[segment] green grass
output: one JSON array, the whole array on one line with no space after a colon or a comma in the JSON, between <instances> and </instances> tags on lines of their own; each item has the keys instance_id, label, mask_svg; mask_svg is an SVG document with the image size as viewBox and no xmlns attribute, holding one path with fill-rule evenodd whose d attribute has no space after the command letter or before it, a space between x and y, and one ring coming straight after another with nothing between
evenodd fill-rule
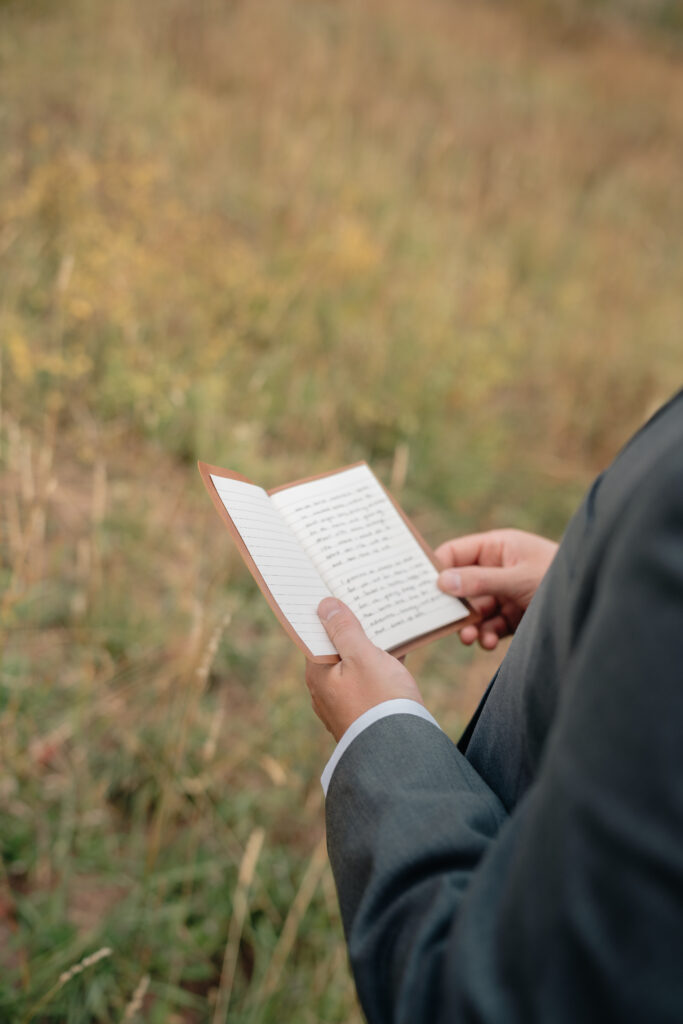
<instances>
[{"instance_id":1,"label":"green grass","mask_svg":"<svg viewBox=\"0 0 683 1024\"><path fill-rule=\"evenodd\" d=\"M332 745L309 708L300 657L275 623L203 492L195 459L231 466L267 486L366 457L434 544L458 532L510 524L558 536L586 485L648 413L682 382L683 94L675 5L592 4L531 0L501 4L395 0L335 3L268 0L262 4L87 2L0 5L0 909L0 1021L117 1021L132 1018L135 989L146 1022L201 1022L226 1017L237 1024L359 1022L331 876L321 856L324 808L318 778ZM410 664L430 706L456 736L496 663L450 640L415 653ZM112 952L66 978L64 973L103 947Z\"/></svg>"}]
</instances>

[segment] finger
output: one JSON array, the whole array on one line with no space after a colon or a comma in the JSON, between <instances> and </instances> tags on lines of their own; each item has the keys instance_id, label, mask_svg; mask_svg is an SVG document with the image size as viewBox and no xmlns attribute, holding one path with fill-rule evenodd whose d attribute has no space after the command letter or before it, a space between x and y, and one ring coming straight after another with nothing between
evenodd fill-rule
<instances>
[{"instance_id":1,"label":"finger","mask_svg":"<svg viewBox=\"0 0 683 1024\"><path fill-rule=\"evenodd\" d=\"M461 597L473 597L493 595L496 599L515 597L520 589L520 582L519 573L516 567L502 568L497 567L493 568L478 566L468 566L459 568L452 568L441 572L438 578L438 586L447 593Z\"/></svg>"},{"instance_id":2,"label":"finger","mask_svg":"<svg viewBox=\"0 0 683 1024\"><path fill-rule=\"evenodd\" d=\"M445 542L436 549L435 555L440 564L445 568L456 566L471 565L476 564L487 537L487 533L478 533L455 538Z\"/></svg>"},{"instance_id":3,"label":"finger","mask_svg":"<svg viewBox=\"0 0 683 1024\"><path fill-rule=\"evenodd\" d=\"M508 625L510 633L515 631L522 617L522 612L517 602L508 602L500 607L500 613L505 619Z\"/></svg>"},{"instance_id":4,"label":"finger","mask_svg":"<svg viewBox=\"0 0 683 1024\"><path fill-rule=\"evenodd\" d=\"M474 610L483 618L487 618L492 616L494 612L498 612L499 604L496 598L491 595L487 595L483 597L474 597L469 601Z\"/></svg>"},{"instance_id":5,"label":"finger","mask_svg":"<svg viewBox=\"0 0 683 1024\"><path fill-rule=\"evenodd\" d=\"M375 649L356 617L344 603L335 598L326 598L318 605L318 614L330 639L343 659L357 657L361 657L363 653Z\"/></svg>"},{"instance_id":6,"label":"finger","mask_svg":"<svg viewBox=\"0 0 683 1024\"><path fill-rule=\"evenodd\" d=\"M497 646L499 639L507 635L509 631L508 624L502 616L498 616L482 624L479 638L480 646L487 650L492 650Z\"/></svg>"},{"instance_id":7,"label":"finger","mask_svg":"<svg viewBox=\"0 0 683 1024\"><path fill-rule=\"evenodd\" d=\"M333 734L332 728L327 716L325 705L318 700L316 692L312 690L311 693L311 704L314 712L329 732Z\"/></svg>"},{"instance_id":8,"label":"finger","mask_svg":"<svg viewBox=\"0 0 683 1024\"><path fill-rule=\"evenodd\" d=\"M472 644L477 638L479 634L479 631L476 625L468 625L463 627L459 632L460 639L462 643L468 646Z\"/></svg>"},{"instance_id":9,"label":"finger","mask_svg":"<svg viewBox=\"0 0 683 1024\"><path fill-rule=\"evenodd\" d=\"M334 666L327 664L321 664L306 660L305 681L310 692L312 693L324 683L330 671Z\"/></svg>"}]
</instances>

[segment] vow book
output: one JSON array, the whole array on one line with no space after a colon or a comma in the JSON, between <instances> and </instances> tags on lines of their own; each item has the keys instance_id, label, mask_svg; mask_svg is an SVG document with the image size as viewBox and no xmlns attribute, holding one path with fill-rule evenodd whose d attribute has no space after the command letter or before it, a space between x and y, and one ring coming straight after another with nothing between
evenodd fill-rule
<instances>
[{"instance_id":1,"label":"vow book","mask_svg":"<svg viewBox=\"0 0 683 1024\"><path fill-rule=\"evenodd\" d=\"M411 522L364 462L266 491L239 474L200 462L199 471L216 508L230 531L245 562L285 630L310 660L327 664L340 658L315 611L323 597L338 597L351 608L374 644L399 656L432 639L459 628L475 615L469 605L437 589L438 566L430 549Z\"/></svg>"}]
</instances>

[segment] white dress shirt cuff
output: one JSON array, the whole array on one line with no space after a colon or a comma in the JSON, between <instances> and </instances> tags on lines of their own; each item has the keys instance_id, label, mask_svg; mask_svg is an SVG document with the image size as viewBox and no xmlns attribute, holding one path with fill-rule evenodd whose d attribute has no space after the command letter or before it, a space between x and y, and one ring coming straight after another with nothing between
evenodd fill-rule
<instances>
[{"instance_id":1,"label":"white dress shirt cuff","mask_svg":"<svg viewBox=\"0 0 683 1024\"><path fill-rule=\"evenodd\" d=\"M404 698L398 698L383 702L374 706L357 718L349 727L340 739L321 776L321 782L325 797L336 766L344 753L353 741L363 731L375 722L387 716L398 714L410 714L424 719L430 722L438 728L441 728L436 721L423 705L413 700Z\"/></svg>"}]
</instances>

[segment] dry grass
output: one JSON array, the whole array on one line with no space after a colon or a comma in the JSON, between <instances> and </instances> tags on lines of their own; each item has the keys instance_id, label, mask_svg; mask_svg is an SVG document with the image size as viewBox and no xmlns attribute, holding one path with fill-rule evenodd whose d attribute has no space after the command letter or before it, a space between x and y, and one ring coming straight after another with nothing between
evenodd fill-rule
<instances>
[{"instance_id":1,"label":"dry grass","mask_svg":"<svg viewBox=\"0 0 683 1024\"><path fill-rule=\"evenodd\" d=\"M331 747L305 700L300 660L260 600L202 491L194 458L230 465L268 486L359 458L368 458L434 543L460 530L510 524L558 535L584 486L651 409L682 381L683 77L666 2L653 6L654 33L618 20L614 1L588 21L579 3L535 1L499 4L395 0L131 3L33 2L0 5L0 627L0 1019L17 1020L39 1007L38 1019L263 1022L360 1022L347 970L333 883L323 855L320 770ZM415 653L411 665L444 725L456 734L492 672L491 660L445 642ZM101 946L113 955L59 986L60 976Z\"/></svg>"}]
</instances>

